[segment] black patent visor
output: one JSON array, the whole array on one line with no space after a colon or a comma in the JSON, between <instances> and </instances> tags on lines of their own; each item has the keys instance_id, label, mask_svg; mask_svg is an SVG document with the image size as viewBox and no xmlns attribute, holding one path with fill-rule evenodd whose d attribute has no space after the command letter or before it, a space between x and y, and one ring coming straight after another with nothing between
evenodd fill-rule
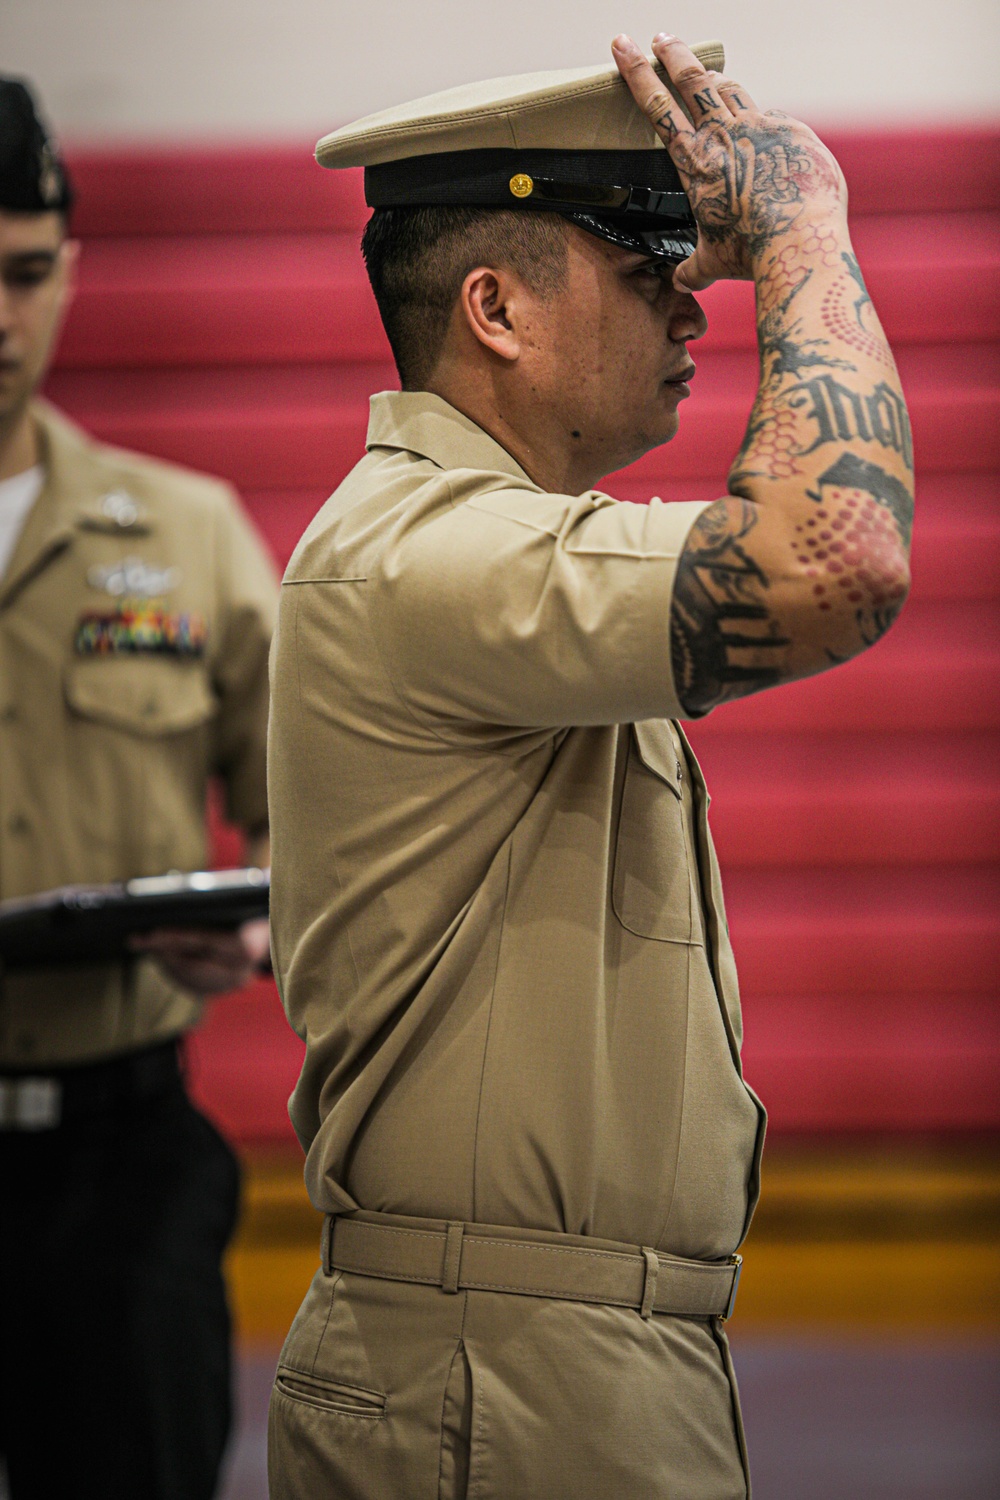
<instances>
[{"instance_id":1,"label":"black patent visor","mask_svg":"<svg viewBox=\"0 0 1000 1500\"><path fill-rule=\"evenodd\" d=\"M689 225L681 223L665 228L639 228L623 217L583 211L559 211L569 220L588 232L624 249L645 255L656 261L676 265L694 253L697 241L697 232L693 222Z\"/></svg>"}]
</instances>

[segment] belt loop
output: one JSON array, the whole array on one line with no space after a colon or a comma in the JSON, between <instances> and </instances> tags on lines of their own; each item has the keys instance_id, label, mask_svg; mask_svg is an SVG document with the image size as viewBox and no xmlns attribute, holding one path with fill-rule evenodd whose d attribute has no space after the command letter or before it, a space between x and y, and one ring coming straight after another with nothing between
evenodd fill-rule
<instances>
[{"instance_id":1,"label":"belt loop","mask_svg":"<svg viewBox=\"0 0 1000 1500\"><path fill-rule=\"evenodd\" d=\"M459 1289L459 1280L463 1246L464 1226L463 1222L449 1222L447 1228L441 1282L441 1289L447 1293L456 1294Z\"/></svg>"},{"instance_id":2,"label":"belt loop","mask_svg":"<svg viewBox=\"0 0 1000 1500\"><path fill-rule=\"evenodd\" d=\"M642 1252L645 1262L645 1275L642 1299L639 1311L642 1318L647 1321L652 1314L655 1298L657 1280L660 1262L656 1251L648 1247L642 1247Z\"/></svg>"},{"instance_id":3,"label":"belt loop","mask_svg":"<svg viewBox=\"0 0 1000 1500\"><path fill-rule=\"evenodd\" d=\"M324 1275L328 1277L332 1275L333 1271L332 1259L335 1215L327 1214L324 1219L323 1227L321 1235L321 1263Z\"/></svg>"}]
</instances>

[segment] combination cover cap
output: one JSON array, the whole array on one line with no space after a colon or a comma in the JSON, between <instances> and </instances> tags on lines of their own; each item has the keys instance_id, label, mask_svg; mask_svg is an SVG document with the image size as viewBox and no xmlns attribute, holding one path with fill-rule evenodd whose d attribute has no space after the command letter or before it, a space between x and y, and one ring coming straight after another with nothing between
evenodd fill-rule
<instances>
[{"instance_id":1,"label":"combination cover cap","mask_svg":"<svg viewBox=\"0 0 1000 1500\"><path fill-rule=\"evenodd\" d=\"M326 136L316 146L316 158L324 168L365 167L365 198L371 208L440 205L556 211L598 236L663 261L680 261L693 252L698 234L695 221L674 164L646 116L640 111L616 69L604 67L522 75L463 86L361 119ZM692 49L708 69L723 70L724 50L720 42L704 42ZM657 73L667 83L663 68L653 60Z\"/></svg>"},{"instance_id":2,"label":"combination cover cap","mask_svg":"<svg viewBox=\"0 0 1000 1500\"><path fill-rule=\"evenodd\" d=\"M31 91L23 80L0 75L0 209L26 213L68 212L74 200L68 176L55 144L41 120Z\"/></svg>"}]
</instances>

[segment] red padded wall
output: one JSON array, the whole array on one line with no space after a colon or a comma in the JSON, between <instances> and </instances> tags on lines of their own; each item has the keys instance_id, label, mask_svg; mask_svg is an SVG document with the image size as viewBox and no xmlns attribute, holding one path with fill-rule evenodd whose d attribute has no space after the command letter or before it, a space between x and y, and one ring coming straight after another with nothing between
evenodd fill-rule
<instances>
[{"instance_id":1,"label":"red padded wall","mask_svg":"<svg viewBox=\"0 0 1000 1500\"><path fill-rule=\"evenodd\" d=\"M769 1103L775 1132L976 1131L1000 1129L1000 1026L996 1010L1000 696L998 689L1000 365L1000 131L828 135L848 174L857 251L899 363L913 418L919 483L913 594L900 623L874 651L832 674L724 709L691 730L715 799L712 814L744 990L747 1075ZM76 152L71 161L80 192L81 284L48 393L99 436L228 476L283 564L312 513L362 452L369 392L396 383L356 245L366 213L357 174L324 174L303 149ZM721 492L753 398L756 370L751 288L724 284L704 295L711 331L695 350L699 371L678 439L607 482L620 499L709 498ZM268 984L217 1003L189 1052L196 1089L231 1134L245 1143L288 1140L285 1104L302 1053ZM232 861L237 846L221 831L217 857Z\"/></svg>"}]
</instances>

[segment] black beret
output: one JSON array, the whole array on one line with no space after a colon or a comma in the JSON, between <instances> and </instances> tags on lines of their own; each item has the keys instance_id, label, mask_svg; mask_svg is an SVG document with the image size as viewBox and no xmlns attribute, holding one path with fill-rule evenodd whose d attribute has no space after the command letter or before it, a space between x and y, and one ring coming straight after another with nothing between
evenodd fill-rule
<instances>
[{"instance_id":1,"label":"black beret","mask_svg":"<svg viewBox=\"0 0 1000 1500\"><path fill-rule=\"evenodd\" d=\"M0 209L26 213L68 212L74 200L71 185L54 141L49 136L38 114L33 96L24 80L0 75Z\"/></svg>"}]
</instances>

